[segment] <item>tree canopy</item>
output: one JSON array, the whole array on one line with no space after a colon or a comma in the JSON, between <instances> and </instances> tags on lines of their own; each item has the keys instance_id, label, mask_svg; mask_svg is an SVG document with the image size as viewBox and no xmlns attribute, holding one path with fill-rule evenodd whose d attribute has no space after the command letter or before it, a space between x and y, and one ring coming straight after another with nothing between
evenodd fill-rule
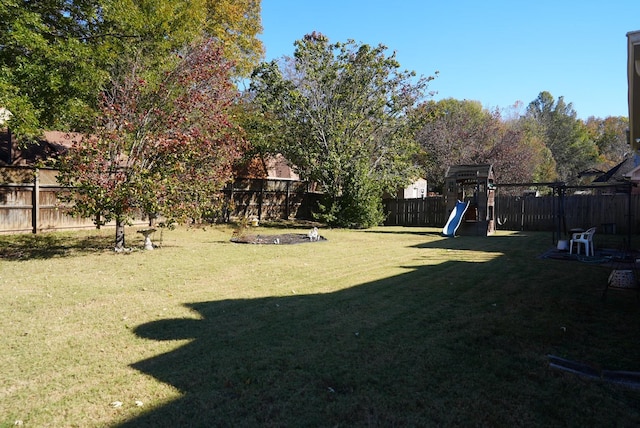
<instances>
[{"instance_id":1,"label":"tree canopy","mask_svg":"<svg viewBox=\"0 0 640 428\"><path fill-rule=\"evenodd\" d=\"M71 210L73 214L96 219L97 225L116 220L116 248L124 247L124 224L135 215L152 215L161 213L168 222L199 220L213 214L221 206L220 191L232 176L232 163L240 157L243 145L240 131L229 120L230 107L236 98L237 92L230 79L231 64L223 58L222 52L215 42L209 39L192 46L174 58L173 66L165 72L160 82L146 82L144 66L134 63L103 93L98 121L92 134L73 147L60 163L59 183L75 188L67 197L73 202Z\"/></svg>"},{"instance_id":2,"label":"tree canopy","mask_svg":"<svg viewBox=\"0 0 640 428\"><path fill-rule=\"evenodd\" d=\"M630 154L631 148L628 142L627 133L629 122L628 118L624 117L613 117L611 116L603 119L592 117L588 118L585 124L590 138L594 141L600 154L599 164L598 167L603 170L607 170L619 163L623 159Z\"/></svg>"},{"instance_id":3,"label":"tree canopy","mask_svg":"<svg viewBox=\"0 0 640 428\"><path fill-rule=\"evenodd\" d=\"M559 97L557 102L549 92L543 91L528 105L524 119L532 122L531 130L540 136L551 153L557 166L557 175L560 180L571 183L575 183L580 172L589 168L598 162L598 149L594 141L590 138L584 123L578 119L571 103L566 104L563 97Z\"/></svg>"},{"instance_id":4,"label":"tree canopy","mask_svg":"<svg viewBox=\"0 0 640 428\"><path fill-rule=\"evenodd\" d=\"M441 188L446 171L451 165L487 163L493 164L499 181L506 182L515 182L530 181L537 165L536 150L533 144L525 139L522 131L511 123L503 121L498 110L488 111L477 101L446 99L438 101L430 101L421 105L414 113L414 120L419 123L416 139L422 148L421 163L429 180L435 188Z\"/></svg>"},{"instance_id":5,"label":"tree canopy","mask_svg":"<svg viewBox=\"0 0 640 428\"><path fill-rule=\"evenodd\" d=\"M177 52L184 46L203 36L213 38L224 44L226 58L234 61L233 77L247 76L262 57L263 49L257 35L261 30L259 0L98 0L47 0L39 1L17 0L3 0L0 4L0 106L9 109L14 115L10 124L17 135L35 135L42 129L71 130L81 131L91 129L98 107L98 95L113 80L110 75L133 60L148 63L147 74L162 73L166 56Z\"/></svg>"},{"instance_id":6,"label":"tree canopy","mask_svg":"<svg viewBox=\"0 0 640 428\"><path fill-rule=\"evenodd\" d=\"M445 171L451 165L472 163L493 163L497 178L502 183L545 182L558 180L573 184L583 184L585 179L582 173L594 169L606 170L623 160L628 150L625 133L627 119L610 117L605 119L590 118L585 122L577 118L571 103L566 103L561 96L557 101L549 92L543 91L527 107L524 113L504 119L498 109L491 111L484 109L478 101L447 99L424 103L414 113L414 119L418 125L416 138L422 149L419 160L428 179L437 190L442 184Z\"/></svg>"},{"instance_id":7,"label":"tree canopy","mask_svg":"<svg viewBox=\"0 0 640 428\"><path fill-rule=\"evenodd\" d=\"M387 55L385 45L373 46L352 41L332 43L323 34L313 33L295 42L294 57L264 64L254 72L251 88L263 114L269 116L271 125L282 138L281 151L297 169L303 178L317 182L325 193L326 199L320 208L320 217L329 223L354 227L369 227L382 221L381 198L384 191L392 191L418 176L412 162L416 147L410 127L409 110L423 97L429 78L417 78L413 72L402 71L394 53Z\"/></svg>"}]
</instances>

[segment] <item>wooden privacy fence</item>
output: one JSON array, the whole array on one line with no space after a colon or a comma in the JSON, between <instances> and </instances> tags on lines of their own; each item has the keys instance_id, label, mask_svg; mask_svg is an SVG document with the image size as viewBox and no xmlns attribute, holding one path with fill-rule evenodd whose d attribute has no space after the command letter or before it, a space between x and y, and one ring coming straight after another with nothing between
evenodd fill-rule
<instances>
[{"instance_id":1,"label":"wooden privacy fence","mask_svg":"<svg viewBox=\"0 0 640 428\"><path fill-rule=\"evenodd\" d=\"M560 198L551 196L496 196L494 215L498 230L553 231L561 220L567 229L597 226L600 233L637 234L640 230L640 195L615 194L611 195L570 195L563 198L564 216L558 218ZM75 218L68 215L68 208L57 196L62 192L71 190L60 187L56 181L56 171L52 169L35 170L28 167L0 167L0 233L18 233L95 227L92 219ZM225 218L245 216L262 219L289 218L311 219L320 194L313 192L308 183L289 180L257 179L239 179L223 190L229 202ZM423 199L388 199L384 201L384 209L387 214L385 225L444 227L448 216L443 197L428 197ZM141 215L134 220L134 225L146 225L148 220Z\"/></svg>"},{"instance_id":2,"label":"wooden privacy fence","mask_svg":"<svg viewBox=\"0 0 640 428\"><path fill-rule=\"evenodd\" d=\"M36 169L29 167L0 167L0 233L19 233L30 232L35 233L52 230L96 228L93 219L73 217L68 214L68 207L60 201L59 195L70 190L57 184L56 177L57 171L53 169ZM133 219L133 225L148 225L148 220L142 216ZM114 222L105 226L115 226Z\"/></svg>"},{"instance_id":3,"label":"wooden privacy fence","mask_svg":"<svg viewBox=\"0 0 640 428\"><path fill-rule=\"evenodd\" d=\"M56 169L36 169L29 167L0 167L0 233L12 233L37 232L55 230L95 228L94 220L73 217L68 214L68 206L59 200L59 193L72 191L58 185L56 179ZM308 183L288 180L256 179L235 180L223 191L229 203L225 218L245 216L262 219L285 218L311 218L311 211L319 195L309 192ZM138 226L149 224L145 215L141 214L133 219L133 224ZM116 225L111 223L107 227Z\"/></svg>"},{"instance_id":4,"label":"wooden privacy fence","mask_svg":"<svg viewBox=\"0 0 640 428\"><path fill-rule=\"evenodd\" d=\"M230 216L239 217L254 217L259 219L290 218L297 218L310 219L312 216L311 212L318 195L310 191L309 184L301 181L278 179L238 179L226 187L224 192L230 202Z\"/></svg>"},{"instance_id":5,"label":"wooden privacy fence","mask_svg":"<svg viewBox=\"0 0 640 428\"><path fill-rule=\"evenodd\" d=\"M536 197L532 196L495 196L495 217L497 229L508 230L541 231L555 231L559 220L564 223L565 229L598 227L599 233L625 234L629 232L636 235L640 230L640 218L637 214L640 209L640 195L614 194L616 195L568 195L563 198L563 206L564 216L561 216L560 198L551 196ZM389 199L384 201L385 212L389 214L384 225L443 227L448 219L443 196L421 199Z\"/></svg>"},{"instance_id":6,"label":"wooden privacy fence","mask_svg":"<svg viewBox=\"0 0 640 428\"><path fill-rule=\"evenodd\" d=\"M446 212L445 202L443 197L429 197L421 199L388 199L384 201L384 212L388 214L384 225L418 226L443 227L446 222Z\"/></svg>"}]
</instances>

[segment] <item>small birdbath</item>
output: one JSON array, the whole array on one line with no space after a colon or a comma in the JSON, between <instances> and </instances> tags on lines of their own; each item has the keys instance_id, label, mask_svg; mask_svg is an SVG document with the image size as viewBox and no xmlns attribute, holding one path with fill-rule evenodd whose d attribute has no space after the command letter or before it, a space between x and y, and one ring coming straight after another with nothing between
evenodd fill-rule
<instances>
[{"instance_id":1,"label":"small birdbath","mask_svg":"<svg viewBox=\"0 0 640 428\"><path fill-rule=\"evenodd\" d=\"M137 231L137 233L141 233L144 237L144 249L147 250L153 250L154 248L151 240L150 235L156 231L156 229L154 228L149 228L147 229L142 229Z\"/></svg>"}]
</instances>

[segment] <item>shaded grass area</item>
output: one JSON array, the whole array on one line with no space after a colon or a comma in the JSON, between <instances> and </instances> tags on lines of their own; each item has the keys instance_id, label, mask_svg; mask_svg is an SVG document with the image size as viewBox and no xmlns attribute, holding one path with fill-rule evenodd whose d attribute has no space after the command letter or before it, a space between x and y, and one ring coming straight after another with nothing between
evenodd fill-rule
<instances>
[{"instance_id":1,"label":"shaded grass area","mask_svg":"<svg viewBox=\"0 0 640 428\"><path fill-rule=\"evenodd\" d=\"M639 305L634 292L611 292L605 302L600 297L610 270L588 264L538 258L550 245L550 234L502 232L492 237L441 238L434 228L382 228L366 231L321 230L329 240L321 245L287 246L249 246L230 243L231 229L222 227L191 231L181 229L165 234L163 249L122 255L93 251L101 246L82 244L111 238L110 232L89 235L71 234L58 244L70 250L17 258L0 258L1 318L5 331L0 347L4 359L0 400L0 426L10 426L18 419L31 426L478 426L638 425L640 392L548 368L548 353L605 369L640 371ZM114 400L124 403L119 409L109 406Z\"/></svg>"},{"instance_id":2,"label":"shaded grass area","mask_svg":"<svg viewBox=\"0 0 640 428\"><path fill-rule=\"evenodd\" d=\"M80 253L97 252L103 251L110 248L113 249L113 236L99 235L88 235L82 236L81 232L56 233L9 235L0 235L0 259L11 260L20 260L43 259L76 255Z\"/></svg>"}]
</instances>

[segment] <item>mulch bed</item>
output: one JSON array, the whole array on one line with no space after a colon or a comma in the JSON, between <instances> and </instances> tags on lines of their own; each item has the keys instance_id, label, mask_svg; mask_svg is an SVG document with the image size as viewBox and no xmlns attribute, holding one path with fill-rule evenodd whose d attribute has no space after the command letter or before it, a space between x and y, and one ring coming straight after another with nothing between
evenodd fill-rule
<instances>
[{"instance_id":1,"label":"mulch bed","mask_svg":"<svg viewBox=\"0 0 640 428\"><path fill-rule=\"evenodd\" d=\"M319 236L317 241L311 241L307 234L286 233L286 234L256 235L245 235L238 237L233 237L230 241L235 243L252 244L286 245L307 243L314 242L312 243L326 241L326 238Z\"/></svg>"},{"instance_id":2,"label":"mulch bed","mask_svg":"<svg viewBox=\"0 0 640 428\"><path fill-rule=\"evenodd\" d=\"M583 254L570 254L569 251L552 248L540 256L541 258L550 259L570 261L575 261L609 267L625 268L634 268L636 264L635 261L640 255L637 251L632 251L626 252L613 249L596 249L595 256L587 256Z\"/></svg>"}]
</instances>

